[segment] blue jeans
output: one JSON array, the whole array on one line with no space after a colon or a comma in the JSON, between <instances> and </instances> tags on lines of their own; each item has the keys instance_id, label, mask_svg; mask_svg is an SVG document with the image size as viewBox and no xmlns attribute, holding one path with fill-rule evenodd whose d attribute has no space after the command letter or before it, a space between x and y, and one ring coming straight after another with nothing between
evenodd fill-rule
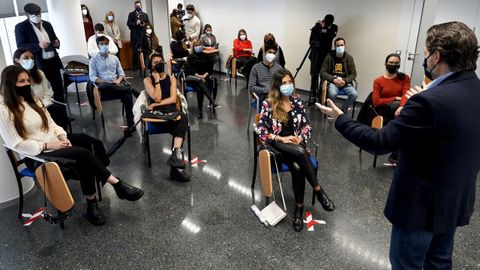
<instances>
[{"instance_id":1,"label":"blue jeans","mask_svg":"<svg viewBox=\"0 0 480 270\"><path fill-rule=\"evenodd\" d=\"M431 232L414 229L403 229L393 225L392 230L390 246L390 261L392 266L392 270L405 269L422 269L426 270L435 269L441 270L452 269L452 254L453 250L455 229L450 232L437 234Z\"/></svg>"},{"instance_id":2,"label":"blue jeans","mask_svg":"<svg viewBox=\"0 0 480 270\"><path fill-rule=\"evenodd\" d=\"M342 104L342 110L345 114L347 112L349 107L352 106L355 101L357 97L357 92L355 88L350 84L349 84L341 88L340 87L341 93L342 95L346 95L348 96L346 101ZM335 101L336 98L339 92L339 89L334 83L329 83L328 86L328 93L327 97L333 101Z\"/></svg>"}]
</instances>

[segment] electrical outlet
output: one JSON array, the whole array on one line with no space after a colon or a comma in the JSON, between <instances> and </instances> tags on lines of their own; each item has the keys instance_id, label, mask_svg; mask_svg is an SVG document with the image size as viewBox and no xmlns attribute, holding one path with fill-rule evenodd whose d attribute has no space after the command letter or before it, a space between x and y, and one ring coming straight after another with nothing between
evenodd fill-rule
<instances>
[{"instance_id":1,"label":"electrical outlet","mask_svg":"<svg viewBox=\"0 0 480 270\"><path fill-rule=\"evenodd\" d=\"M400 50L396 50L395 52L396 54L401 56L401 52L403 51Z\"/></svg>"}]
</instances>

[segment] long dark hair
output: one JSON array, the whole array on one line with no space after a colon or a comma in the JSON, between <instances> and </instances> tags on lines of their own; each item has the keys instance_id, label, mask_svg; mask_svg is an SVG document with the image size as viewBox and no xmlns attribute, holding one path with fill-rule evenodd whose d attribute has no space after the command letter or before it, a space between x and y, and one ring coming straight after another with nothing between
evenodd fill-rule
<instances>
[{"instance_id":1,"label":"long dark hair","mask_svg":"<svg viewBox=\"0 0 480 270\"><path fill-rule=\"evenodd\" d=\"M92 22L92 19L89 9L86 5L82 4L81 5L81 6L82 11L84 7L87 11L87 15L83 15L86 17L87 17L90 22Z\"/></svg>"},{"instance_id":2,"label":"long dark hair","mask_svg":"<svg viewBox=\"0 0 480 270\"><path fill-rule=\"evenodd\" d=\"M385 64L387 64L389 59L389 58L394 57L395 57L399 59L400 62L401 60L401 59L400 55L395 53L392 53L388 55L387 56L385 60ZM397 71L397 76L399 80L403 81L405 79L406 75L404 73Z\"/></svg>"},{"instance_id":3,"label":"long dark hair","mask_svg":"<svg viewBox=\"0 0 480 270\"><path fill-rule=\"evenodd\" d=\"M246 39L245 37L245 41L248 40L248 36L246 30L242 28L242 29L239 30L237 35L237 39L240 40L240 36L242 32L245 33Z\"/></svg>"},{"instance_id":4,"label":"long dark hair","mask_svg":"<svg viewBox=\"0 0 480 270\"><path fill-rule=\"evenodd\" d=\"M2 72L1 76L0 89L0 93L3 97L3 101L8 108L13 119L14 125L17 132L22 138L26 139L27 135L23 121L23 115L25 108L19 96L16 91L16 84L18 76L22 73L30 74L20 66L14 65L10 65L5 68ZM37 98L30 94L31 95L26 95L23 99L27 104L39 114L42 120L42 130L48 130L48 120L46 115L44 111L36 102Z\"/></svg>"},{"instance_id":5,"label":"long dark hair","mask_svg":"<svg viewBox=\"0 0 480 270\"><path fill-rule=\"evenodd\" d=\"M287 123L288 119L287 112L283 109L282 102L282 95L280 91L280 88L282 84L282 80L285 76L289 76L292 80L292 82L295 86L294 78L292 74L289 70L285 69L281 69L273 74L271 86L268 96L272 108L273 118L281 122Z\"/></svg>"},{"instance_id":6,"label":"long dark hair","mask_svg":"<svg viewBox=\"0 0 480 270\"><path fill-rule=\"evenodd\" d=\"M35 63L35 59L33 59L35 64L31 70L27 71L29 73L31 78L35 84L41 84L43 79L39 71L37 64ZM29 52L33 54L31 55L34 55L33 52L30 50L26 48L19 48L14 52L13 57L13 61L15 64L20 66L20 64L16 62L16 59L20 59L22 54Z\"/></svg>"}]
</instances>

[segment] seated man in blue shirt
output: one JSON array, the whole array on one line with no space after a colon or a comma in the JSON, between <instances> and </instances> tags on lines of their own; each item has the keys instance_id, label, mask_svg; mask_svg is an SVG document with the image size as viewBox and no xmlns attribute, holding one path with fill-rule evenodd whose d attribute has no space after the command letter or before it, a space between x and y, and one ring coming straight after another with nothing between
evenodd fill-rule
<instances>
[{"instance_id":1,"label":"seated man in blue shirt","mask_svg":"<svg viewBox=\"0 0 480 270\"><path fill-rule=\"evenodd\" d=\"M101 36L97 38L97 44L100 52L90 59L89 64L89 73L90 81L96 84L101 94L111 96L119 97L124 105L126 113L126 119L128 128L126 130L134 125L134 118L132 110L133 106L132 88L128 82L124 80L125 74L121 66L119 59L114 55L109 54L109 39L105 36Z\"/></svg>"}]
</instances>

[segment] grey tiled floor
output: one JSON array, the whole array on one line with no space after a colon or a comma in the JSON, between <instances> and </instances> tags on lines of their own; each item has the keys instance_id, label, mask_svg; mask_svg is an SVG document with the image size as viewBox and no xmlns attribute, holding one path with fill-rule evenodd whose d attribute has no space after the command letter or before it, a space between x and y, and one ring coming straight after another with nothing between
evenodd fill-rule
<instances>
[{"instance_id":1,"label":"grey tiled floor","mask_svg":"<svg viewBox=\"0 0 480 270\"><path fill-rule=\"evenodd\" d=\"M146 193L139 202L118 201L110 185L103 189L104 199L100 204L107 217L107 224L101 227L91 226L82 216L86 208L78 181L69 182L76 203L74 216L67 221L65 230L39 220L30 227L22 227L16 217L17 205L0 210L0 269L174 269L389 269L388 256L390 225L383 215L383 209L393 172L392 168L381 166L387 156L379 156L379 167L372 168L373 156L364 152L360 156L357 148L338 135L331 122L324 120L317 110L312 110L310 114L314 129L313 136L320 145L318 154L320 162L319 173L320 182L337 206L336 212L327 213L317 204L311 207L311 188L307 185L305 198L306 208L317 219L325 220L327 225L317 225L314 232L294 232L291 225L294 202L289 173L282 176L289 214L278 226L266 228L260 224L250 209L252 202L250 187L253 167L251 135L247 134L248 107L245 83L241 80L237 90L229 88L222 80L218 100L222 106L214 116L204 108L204 119L198 122L195 116L197 107L195 95L189 96L193 154L208 162L191 167L192 182L180 183L169 180L166 162L170 139L167 135L151 136L152 168L148 168L138 137L129 138L121 149L112 158L110 170L130 183L141 186ZM76 119L73 124L75 132L85 132L103 140L109 148L121 134L118 128L122 121L119 115L121 104L115 101L106 103L107 130L103 131L99 119L92 121L90 109L87 105L79 112L75 95L70 95L71 111ZM477 210L469 226L457 230L454 260L454 269L480 269L480 216ZM25 212L32 212L42 205L42 192L36 191L26 201ZM265 206L257 179L255 203L260 207Z\"/></svg>"}]
</instances>

